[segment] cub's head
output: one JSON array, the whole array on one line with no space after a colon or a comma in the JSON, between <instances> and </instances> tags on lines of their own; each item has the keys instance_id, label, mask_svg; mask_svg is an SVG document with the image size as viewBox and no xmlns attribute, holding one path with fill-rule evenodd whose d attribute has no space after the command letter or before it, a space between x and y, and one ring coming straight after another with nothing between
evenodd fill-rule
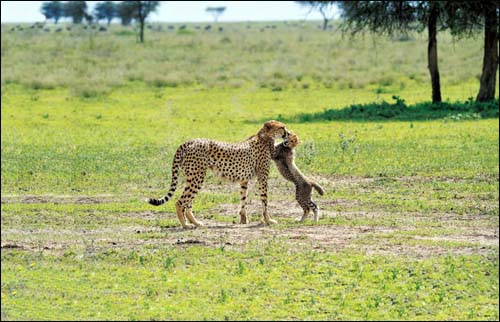
<instances>
[{"instance_id":1,"label":"cub's head","mask_svg":"<svg viewBox=\"0 0 500 322\"><path fill-rule=\"evenodd\" d=\"M300 142L299 138L294 132L290 131L288 137L283 143L286 146L292 149L294 149Z\"/></svg>"},{"instance_id":2,"label":"cub's head","mask_svg":"<svg viewBox=\"0 0 500 322\"><path fill-rule=\"evenodd\" d=\"M258 133L273 139L277 139L282 138L286 140L288 137L289 133L287 129L286 128L285 124L278 121L272 120L270 120L265 123L263 127Z\"/></svg>"},{"instance_id":3,"label":"cub's head","mask_svg":"<svg viewBox=\"0 0 500 322\"><path fill-rule=\"evenodd\" d=\"M298 137L294 132L290 131L287 139L283 141L283 145L292 149L294 149L300 142L299 138Z\"/></svg>"}]
</instances>

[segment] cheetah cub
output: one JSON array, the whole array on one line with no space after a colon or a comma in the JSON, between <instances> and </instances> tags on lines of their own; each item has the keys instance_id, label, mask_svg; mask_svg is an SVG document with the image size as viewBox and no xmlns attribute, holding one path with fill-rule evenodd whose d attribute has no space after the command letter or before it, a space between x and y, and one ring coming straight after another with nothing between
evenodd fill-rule
<instances>
[{"instance_id":1,"label":"cheetah cub","mask_svg":"<svg viewBox=\"0 0 500 322\"><path fill-rule=\"evenodd\" d=\"M312 188L314 188L320 195L324 195L324 189L318 184L312 181L302 174L302 173L297 167L294 161L295 157L295 148L300 142L298 136L294 133L290 131L288 138L280 144L275 146L272 158L282 176L286 179L293 182L296 188L296 200L305 212L299 222L303 222L307 217L311 209L314 214L314 220L319 221L319 210L316 204L311 200Z\"/></svg>"}]
</instances>

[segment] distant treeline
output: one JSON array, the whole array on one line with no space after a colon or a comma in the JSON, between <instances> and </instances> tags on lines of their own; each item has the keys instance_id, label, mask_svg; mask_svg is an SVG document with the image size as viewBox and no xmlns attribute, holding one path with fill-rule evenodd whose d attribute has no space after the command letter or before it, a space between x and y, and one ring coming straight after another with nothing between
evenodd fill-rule
<instances>
[{"instance_id":1,"label":"distant treeline","mask_svg":"<svg viewBox=\"0 0 500 322\"><path fill-rule=\"evenodd\" d=\"M147 16L152 12L156 11L161 1L122 1L117 3L110 1L98 2L94 8L93 12L89 12L87 6L86 1L69 1L65 2L57 1L51 1L49 2L44 2L41 7L41 12L47 20L53 19L56 25L61 18L71 18L74 24L79 24L84 20L90 23L97 21L105 20L109 25L114 18L120 19L122 25L128 25L134 21L139 23L140 29L139 36L142 43L144 36L144 26Z\"/></svg>"}]
</instances>

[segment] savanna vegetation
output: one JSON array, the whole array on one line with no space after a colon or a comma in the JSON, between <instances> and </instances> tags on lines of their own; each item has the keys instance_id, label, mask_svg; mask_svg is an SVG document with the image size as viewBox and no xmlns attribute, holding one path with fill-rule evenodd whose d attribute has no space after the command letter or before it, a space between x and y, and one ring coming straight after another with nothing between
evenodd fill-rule
<instances>
[{"instance_id":1,"label":"savanna vegetation","mask_svg":"<svg viewBox=\"0 0 500 322\"><path fill-rule=\"evenodd\" d=\"M93 27L85 25L2 25L1 64L1 200L2 247L1 320L42 319L209 319L386 319L413 320L417 319L498 320L499 139L498 102L474 103L479 87L482 58L482 35L456 40L447 31L439 33L439 62L443 103L432 105L425 34L411 33L385 37L368 33L354 37L338 32L338 24L323 31L323 22L214 24L146 24L146 42L139 44L134 26ZM208 224L204 229L180 230L173 201L160 208L149 206L143 199L163 195L168 189L172 158L177 147L185 140L199 136L236 143L257 132L264 120L280 119L301 138L296 162L303 172L317 180L327 191L325 196L312 196L323 212L319 223L294 221L301 213L293 188L271 167L269 208L278 225L262 226L258 190L251 184L249 199L250 225L238 225L239 186L209 175L192 208L198 218Z\"/></svg>"}]
</instances>

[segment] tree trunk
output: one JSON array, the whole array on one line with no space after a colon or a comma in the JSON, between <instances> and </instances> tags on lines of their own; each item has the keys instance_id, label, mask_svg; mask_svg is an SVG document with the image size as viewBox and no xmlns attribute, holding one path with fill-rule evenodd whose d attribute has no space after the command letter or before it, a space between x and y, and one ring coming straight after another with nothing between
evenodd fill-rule
<instances>
[{"instance_id":1,"label":"tree trunk","mask_svg":"<svg viewBox=\"0 0 500 322\"><path fill-rule=\"evenodd\" d=\"M144 14L142 1L137 1L138 7L138 15L140 27L139 39L142 44L144 41L144 28L145 16Z\"/></svg>"},{"instance_id":2,"label":"tree trunk","mask_svg":"<svg viewBox=\"0 0 500 322\"><path fill-rule=\"evenodd\" d=\"M428 66L431 78L432 88L432 102L437 103L442 101L440 87L440 79L438 67L437 44L437 26L438 10L435 3L434 5L431 1L428 22Z\"/></svg>"},{"instance_id":3,"label":"tree trunk","mask_svg":"<svg viewBox=\"0 0 500 322\"><path fill-rule=\"evenodd\" d=\"M498 24L495 5L491 8L491 6L485 6L484 46L483 67L480 82L480 88L476 100L481 102L495 99L496 79L496 75L498 67L498 36L497 32Z\"/></svg>"},{"instance_id":4,"label":"tree trunk","mask_svg":"<svg viewBox=\"0 0 500 322\"><path fill-rule=\"evenodd\" d=\"M140 24L140 42L143 43L144 41L144 20L141 19Z\"/></svg>"},{"instance_id":5,"label":"tree trunk","mask_svg":"<svg viewBox=\"0 0 500 322\"><path fill-rule=\"evenodd\" d=\"M318 9L322 16L324 21L323 22L323 30L326 30L327 28L328 21L327 14L323 5L321 3L318 8Z\"/></svg>"}]
</instances>

